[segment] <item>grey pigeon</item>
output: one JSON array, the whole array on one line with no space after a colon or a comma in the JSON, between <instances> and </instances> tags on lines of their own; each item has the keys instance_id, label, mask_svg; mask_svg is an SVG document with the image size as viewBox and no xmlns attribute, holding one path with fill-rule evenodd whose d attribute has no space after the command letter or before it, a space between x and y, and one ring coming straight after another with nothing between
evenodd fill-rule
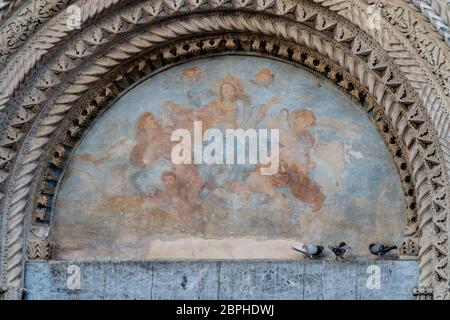
<instances>
[{"instance_id":1,"label":"grey pigeon","mask_svg":"<svg viewBox=\"0 0 450 320\"><path fill-rule=\"evenodd\" d=\"M385 255L387 253L392 250L397 249L397 246L387 246L380 244L370 244L369 249L370 253L374 255L381 256Z\"/></svg>"},{"instance_id":2,"label":"grey pigeon","mask_svg":"<svg viewBox=\"0 0 450 320\"><path fill-rule=\"evenodd\" d=\"M292 248L292 249L301 253L311 258L319 256L323 253L324 249L324 247L319 245L309 244L300 244L293 247Z\"/></svg>"},{"instance_id":3,"label":"grey pigeon","mask_svg":"<svg viewBox=\"0 0 450 320\"><path fill-rule=\"evenodd\" d=\"M345 243L346 242L342 242L337 246L329 245L328 247L335 255L337 260L337 258L343 259L347 251L351 249L352 248Z\"/></svg>"}]
</instances>

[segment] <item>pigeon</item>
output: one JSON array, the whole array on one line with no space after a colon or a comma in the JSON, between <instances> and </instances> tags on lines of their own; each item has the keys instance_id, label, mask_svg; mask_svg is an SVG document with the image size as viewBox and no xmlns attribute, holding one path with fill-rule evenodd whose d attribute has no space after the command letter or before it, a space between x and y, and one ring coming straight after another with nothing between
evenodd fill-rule
<instances>
[{"instance_id":1,"label":"pigeon","mask_svg":"<svg viewBox=\"0 0 450 320\"><path fill-rule=\"evenodd\" d=\"M370 244L369 249L370 253L374 255L381 256L385 255L387 253L392 250L397 249L397 246L387 246L380 244Z\"/></svg>"},{"instance_id":2,"label":"pigeon","mask_svg":"<svg viewBox=\"0 0 450 320\"><path fill-rule=\"evenodd\" d=\"M324 247L319 245L309 244L299 244L299 245L292 247L292 249L301 253L304 255L308 256L310 258L316 257L320 256L323 252L324 251Z\"/></svg>"},{"instance_id":3,"label":"pigeon","mask_svg":"<svg viewBox=\"0 0 450 320\"><path fill-rule=\"evenodd\" d=\"M347 251L351 249L345 242L342 242L338 245L340 246L335 246L329 245L328 247L335 255L337 260L337 258L343 259L343 258Z\"/></svg>"}]
</instances>

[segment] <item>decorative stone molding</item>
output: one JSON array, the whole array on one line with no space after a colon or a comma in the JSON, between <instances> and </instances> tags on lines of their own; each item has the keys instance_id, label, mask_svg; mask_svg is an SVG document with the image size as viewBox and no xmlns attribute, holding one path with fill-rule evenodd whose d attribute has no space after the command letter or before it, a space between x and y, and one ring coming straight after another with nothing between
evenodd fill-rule
<instances>
[{"instance_id":1,"label":"decorative stone molding","mask_svg":"<svg viewBox=\"0 0 450 320\"><path fill-rule=\"evenodd\" d=\"M417 288L413 290L413 295L416 296L417 300L433 300L433 288Z\"/></svg>"},{"instance_id":2,"label":"decorative stone molding","mask_svg":"<svg viewBox=\"0 0 450 320\"><path fill-rule=\"evenodd\" d=\"M36 237L31 237L28 241L28 247L27 249L28 253L28 257L33 260L48 260L50 256L51 245L50 244L48 240Z\"/></svg>"},{"instance_id":3,"label":"decorative stone molding","mask_svg":"<svg viewBox=\"0 0 450 320\"><path fill-rule=\"evenodd\" d=\"M4 65L10 56L19 49L28 37L36 32L42 24L60 11L70 0L50 1L37 0L28 2L14 14L14 15L10 20L5 22L4 25L0 26L0 49L0 66ZM12 7L14 3L10 2L9 6ZM21 1L17 1L17 6Z\"/></svg>"},{"instance_id":4,"label":"decorative stone molding","mask_svg":"<svg viewBox=\"0 0 450 320\"><path fill-rule=\"evenodd\" d=\"M426 0L411 0L421 11L429 20L436 29L443 37L446 43L450 46L450 29L449 25L450 17L450 4L448 1Z\"/></svg>"},{"instance_id":5,"label":"decorative stone molding","mask_svg":"<svg viewBox=\"0 0 450 320\"><path fill-rule=\"evenodd\" d=\"M127 73L122 68L149 52L159 52L161 60L141 65L145 68L162 70L161 61L172 61L180 57L204 55L208 50L215 51L218 45L237 50L230 34L252 37L251 45L265 54L305 65L313 69L334 65L331 79L359 100L358 92L367 91L364 107L379 108L377 114L385 123L399 156L396 161L406 194L410 197L406 238L401 251L410 256L418 251L420 262L420 288L433 288L434 299L450 298L447 285L449 279L448 230L450 147L450 125L448 105L450 90L449 50L439 34L421 15L408 4L399 0L391 1L384 7L380 30L367 28L367 8L374 1L346 0L309 1L265 0L238 1L210 0L87 1L73 1L82 8L82 30L68 30L65 22L64 1L47 0L45 5L53 7L35 29L31 24L20 32L20 41L7 49L4 65L0 69L0 209L2 216L1 274L0 281L5 288L21 288L27 238L26 226L32 221L28 245L37 239L44 242L50 234L51 210L51 196L43 182L49 178L45 168L49 165L62 169L66 150L62 137L82 135L82 128L97 111L97 104L112 99L114 91L130 83L132 76L120 78L117 72ZM8 24L21 20L17 10L0 27L0 41L4 41ZM195 45L206 33L220 36L199 46ZM113 73L117 82L111 87L106 87ZM92 88L102 89L100 96L95 97ZM39 257L47 255L39 243ZM35 17L37 12L30 12L29 17ZM31 258L38 252L31 249ZM316 54L317 59L307 60Z\"/></svg>"}]
</instances>

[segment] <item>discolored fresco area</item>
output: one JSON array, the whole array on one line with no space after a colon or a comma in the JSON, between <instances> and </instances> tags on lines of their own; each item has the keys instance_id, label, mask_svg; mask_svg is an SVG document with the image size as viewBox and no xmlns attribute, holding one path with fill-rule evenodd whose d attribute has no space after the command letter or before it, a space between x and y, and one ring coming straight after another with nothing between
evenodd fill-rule
<instances>
[{"instance_id":1,"label":"discolored fresco area","mask_svg":"<svg viewBox=\"0 0 450 320\"><path fill-rule=\"evenodd\" d=\"M226 56L198 60L172 68L147 80L130 91L103 115L85 137L74 153L58 194L54 222L57 259L147 259L158 258L181 259L269 259L298 258L290 247L299 241L328 244L346 241L352 245L354 256L367 256L367 245L377 240L398 245L403 235L405 205L397 173L386 147L371 121L357 105L326 81L304 70L284 63L262 58L239 56ZM264 128L280 130L280 168L277 175L263 177L257 165L230 165L208 164L174 165L171 160L171 134L177 127L193 131L193 121L202 121L203 129Z\"/></svg>"}]
</instances>

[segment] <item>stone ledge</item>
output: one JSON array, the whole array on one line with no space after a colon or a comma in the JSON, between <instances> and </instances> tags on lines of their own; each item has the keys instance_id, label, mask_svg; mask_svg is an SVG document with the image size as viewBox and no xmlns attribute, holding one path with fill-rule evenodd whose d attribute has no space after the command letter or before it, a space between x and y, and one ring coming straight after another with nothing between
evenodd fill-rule
<instances>
[{"instance_id":1,"label":"stone ledge","mask_svg":"<svg viewBox=\"0 0 450 320\"><path fill-rule=\"evenodd\" d=\"M305 261L233 261L158 261L94 262L30 262L26 264L24 299L190 299L205 299L209 300L222 299L276 300L281 299L330 299L334 300L347 299L378 299L414 299L413 290L417 286L419 272L417 261L390 261L386 260L370 261L319 261L315 260ZM367 289L367 281L373 271L368 266L379 266L381 273L381 282L380 289ZM80 282L76 279L78 267Z\"/></svg>"}]
</instances>

